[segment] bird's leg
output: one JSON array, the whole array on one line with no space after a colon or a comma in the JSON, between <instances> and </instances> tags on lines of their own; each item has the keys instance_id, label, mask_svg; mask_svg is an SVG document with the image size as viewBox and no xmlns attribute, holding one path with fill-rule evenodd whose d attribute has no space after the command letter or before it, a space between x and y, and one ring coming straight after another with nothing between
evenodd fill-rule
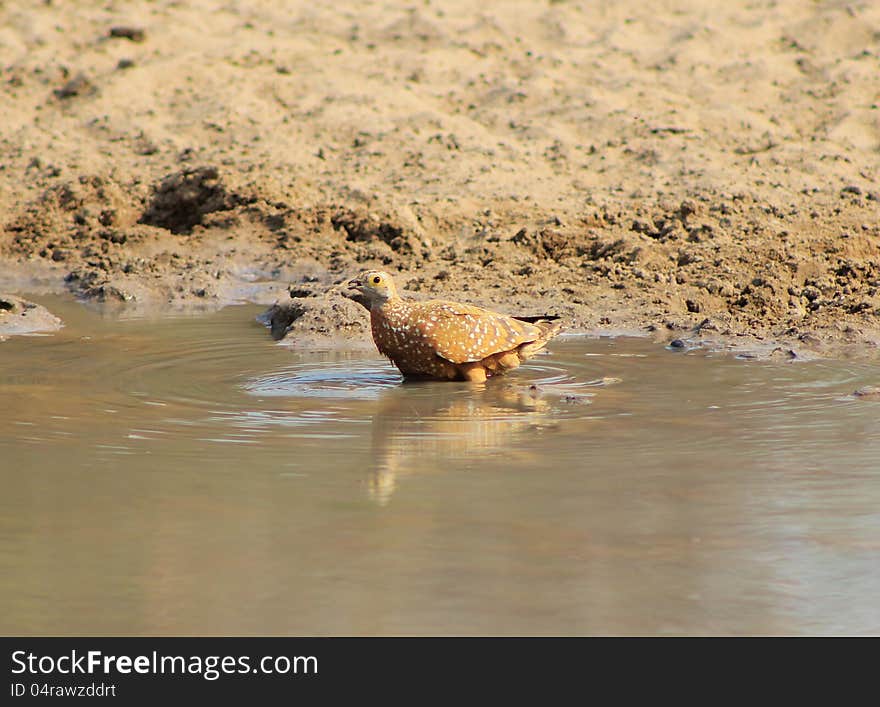
<instances>
[{"instance_id":1,"label":"bird's leg","mask_svg":"<svg viewBox=\"0 0 880 707\"><path fill-rule=\"evenodd\" d=\"M459 370L466 381L470 382L481 383L487 380L486 370L480 362L476 362L472 363L467 363L459 365Z\"/></svg>"},{"instance_id":2,"label":"bird's leg","mask_svg":"<svg viewBox=\"0 0 880 707\"><path fill-rule=\"evenodd\" d=\"M497 361L498 365L504 370L514 369L520 365L520 357L516 351L510 351L498 356Z\"/></svg>"}]
</instances>

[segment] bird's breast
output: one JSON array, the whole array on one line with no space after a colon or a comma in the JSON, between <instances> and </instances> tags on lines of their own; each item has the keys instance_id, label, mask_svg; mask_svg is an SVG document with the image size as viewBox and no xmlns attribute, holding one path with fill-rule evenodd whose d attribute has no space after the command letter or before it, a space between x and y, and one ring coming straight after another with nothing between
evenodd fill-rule
<instances>
[{"instance_id":1,"label":"bird's breast","mask_svg":"<svg viewBox=\"0 0 880 707\"><path fill-rule=\"evenodd\" d=\"M399 306L385 306L371 310L371 327L374 341L380 353L390 358L399 369L405 373L417 373L434 375L440 377L448 377L445 369L431 346L420 329L417 313L404 303Z\"/></svg>"},{"instance_id":2,"label":"bird's breast","mask_svg":"<svg viewBox=\"0 0 880 707\"><path fill-rule=\"evenodd\" d=\"M410 346L415 336L407 307L393 306L387 304L371 310L371 327L374 340L380 352L384 355L395 358Z\"/></svg>"}]
</instances>

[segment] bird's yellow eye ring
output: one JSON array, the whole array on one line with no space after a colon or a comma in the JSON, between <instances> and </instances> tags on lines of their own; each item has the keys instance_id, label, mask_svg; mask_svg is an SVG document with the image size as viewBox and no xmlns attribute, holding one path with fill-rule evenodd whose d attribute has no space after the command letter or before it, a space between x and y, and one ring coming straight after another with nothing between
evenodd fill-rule
<instances>
[{"instance_id":1,"label":"bird's yellow eye ring","mask_svg":"<svg viewBox=\"0 0 880 707\"><path fill-rule=\"evenodd\" d=\"M376 285L380 284L381 280L381 277L377 275L372 278L372 283Z\"/></svg>"}]
</instances>

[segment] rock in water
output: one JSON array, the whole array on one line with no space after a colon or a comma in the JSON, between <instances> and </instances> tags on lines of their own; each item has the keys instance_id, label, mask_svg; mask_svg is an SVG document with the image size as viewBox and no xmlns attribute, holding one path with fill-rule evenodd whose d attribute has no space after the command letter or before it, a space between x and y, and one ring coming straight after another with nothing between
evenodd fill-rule
<instances>
[{"instance_id":1,"label":"rock in water","mask_svg":"<svg viewBox=\"0 0 880 707\"><path fill-rule=\"evenodd\" d=\"M0 294L0 337L11 335L27 334L57 330L63 326L61 319L51 313L43 306L12 295Z\"/></svg>"}]
</instances>

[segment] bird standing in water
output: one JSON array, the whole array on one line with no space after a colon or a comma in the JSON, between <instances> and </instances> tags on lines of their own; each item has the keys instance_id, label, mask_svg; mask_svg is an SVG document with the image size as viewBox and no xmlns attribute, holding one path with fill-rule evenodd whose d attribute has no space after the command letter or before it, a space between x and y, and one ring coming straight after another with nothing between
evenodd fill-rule
<instances>
[{"instance_id":1,"label":"bird standing in water","mask_svg":"<svg viewBox=\"0 0 880 707\"><path fill-rule=\"evenodd\" d=\"M422 302L408 301L399 296L391 275L385 272L370 270L350 281L349 286L363 296L370 311L372 335L379 352L388 357L404 376L480 382L518 366L543 348L561 329L561 325L550 318L515 318L470 305L443 300L433 300Z\"/></svg>"}]
</instances>

